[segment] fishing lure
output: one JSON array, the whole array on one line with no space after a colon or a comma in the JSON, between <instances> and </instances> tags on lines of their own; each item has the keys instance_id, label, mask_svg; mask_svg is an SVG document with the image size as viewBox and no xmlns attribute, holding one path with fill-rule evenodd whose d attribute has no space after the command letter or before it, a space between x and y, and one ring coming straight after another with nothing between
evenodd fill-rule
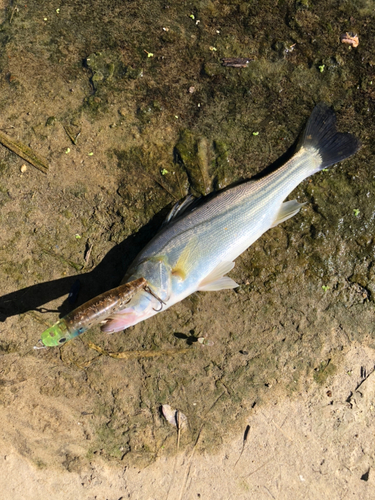
<instances>
[{"instance_id":1,"label":"fishing lure","mask_svg":"<svg viewBox=\"0 0 375 500\"><path fill-rule=\"evenodd\" d=\"M145 278L139 278L127 283L119 286L103 293L80 306L69 313L52 326L43 332L38 343L34 348L37 349L48 347L59 346L90 329L93 326L107 319L113 313L125 308L125 306L137 292L143 290L151 295L159 301L162 308L164 302L152 292Z\"/></svg>"}]
</instances>

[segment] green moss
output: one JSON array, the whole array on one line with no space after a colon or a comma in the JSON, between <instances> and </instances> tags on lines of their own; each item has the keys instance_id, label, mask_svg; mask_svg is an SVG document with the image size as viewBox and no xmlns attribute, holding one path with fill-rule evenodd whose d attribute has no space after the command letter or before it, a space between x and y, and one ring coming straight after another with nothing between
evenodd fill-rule
<instances>
[{"instance_id":1,"label":"green moss","mask_svg":"<svg viewBox=\"0 0 375 500\"><path fill-rule=\"evenodd\" d=\"M44 469L48 466L47 465L43 460L39 459L34 459L33 462L39 470L40 469Z\"/></svg>"},{"instance_id":2,"label":"green moss","mask_svg":"<svg viewBox=\"0 0 375 500\"><path fill-rule=\"evenodd\" d=\"M91 80L95 90L98 90L102 86L109 82L116 76L122 76L126 73L126 69L119 59L117 54L106 51L102 52L91 53L86 59L86 65L91 70L92 74Z\"/></svg>"},{"instance_id":3,"label":"green moss","mask_svg":"<svg viewBox=\"0 0 375 500\"><path fill-rule=\"evenodd\" d=\"M108 457L113 458L120 459L124 455L126 451L129 451L127 445L125 449L123 442L125 440L120 438L117 434L113 428L111 428L110 424L105 424L96 430L96 441L95 445L100 449L103 449Z\"/></svg>"},{"instance_id":4,"label":"green moss","mask_svg":"<svg viewBox=\"0 0 375 500\"><path fill-rule=\"evenodd\" d=\"M329 360L321 362L319 366L314 371L314 376L313 374L314 379L317 384L321 385L325 384L328 378L329 377L335 374L337 370L337 367L332 363L330 359Z\"/></svg>"},{"instance_id":5,"label":"green moss","mask_svg":"<svg viewBox=\"0 0 375 500\"><path fill-rule=\"evenodd\" d=\"M1 161L0 162L0 176L1 176L7 173L9 169L9 164L7 162ZM6 188L0 187L2 193L3 191Z\"/></svg>"},{"instance_id":6,"label":"green moss","mask_svg":"<svg viewBox=\"0 0 375 500\"><path fill-rule=\"evenodd\" d=\"M175 146L176 160L182 165L186 171L188 176L191 188L195 193L205 195L210 191L211 177L210 172L211 156L212 154L211 149L206 138L202 137L196 138L193 133L188 130L184 130L181 134L180 138Z\"/></svg>"}]
</instances>

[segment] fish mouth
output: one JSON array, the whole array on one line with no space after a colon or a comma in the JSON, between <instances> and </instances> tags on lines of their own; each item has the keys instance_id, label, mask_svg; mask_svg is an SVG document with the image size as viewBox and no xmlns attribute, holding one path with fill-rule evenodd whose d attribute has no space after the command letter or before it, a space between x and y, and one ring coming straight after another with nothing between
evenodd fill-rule
<instances>
[{"instance_id":1,"label":"fish mouth","mask_svg":"<svg viewBox=\"0 0 375 500\"><path fill-rule=\"evenodd\" d=\"M117 314L113 317L109 318L103 323L101 327L101 331L109 334L124 330L132 326L145 319L144 315L140 316L136 314L136 313L132 311L126 312L124 312Z\"/></svg>"},{"instance_id":2,"label":"fish mouth","mask_svg":"<svg viewBox=\"0 0 375 500\"><path fill-rule=\"evenodd\" d=\"M102 323L101 330L106 333L114 333L128 328L154 315L160 311L160 299L146 292L142 292L139 296L131 301L126 308L113 314Z\"/></svg>"}]
</instances>

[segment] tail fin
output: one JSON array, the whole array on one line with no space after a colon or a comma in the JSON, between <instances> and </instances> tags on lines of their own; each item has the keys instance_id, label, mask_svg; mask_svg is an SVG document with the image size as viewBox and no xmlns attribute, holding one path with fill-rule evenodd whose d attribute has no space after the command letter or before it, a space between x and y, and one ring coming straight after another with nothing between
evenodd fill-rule
<instances>
[{"instance_id":1,"label":"tail fin","mask_svg":"<svg viewBox=\"0 0 375 500\"><path fill-rule=\"evenodd\" d=\"M350 133L340 133L336 131L336 117L334 111L324 103L319 103L314 109L308 121L303 135L301 140L300 145L306 149L316 149L323 160L319 168L321 170L341 161L355 154L361 145L359 140Z\"/></svg>"}]
</instances>

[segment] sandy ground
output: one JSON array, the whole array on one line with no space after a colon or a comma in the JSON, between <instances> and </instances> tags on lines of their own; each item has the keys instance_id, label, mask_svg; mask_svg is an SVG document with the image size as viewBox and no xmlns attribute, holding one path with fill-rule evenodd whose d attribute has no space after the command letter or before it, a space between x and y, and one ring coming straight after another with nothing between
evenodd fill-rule
<instances>
[{"instance_id":1,"label":"sandy ground","mask_svg":"<svg viewBox=\"0 0 375 500\"><path fill-rule=\"evenodd\" d=\"M99 0L69 0L55 4L46 0L32 0L22 5L0 0L0 131L46 158L49 166L47 175L0 145L0 498L6 500L227 499L375 499L375 330L373 320L375 296L375 224L374 141L375 83L374 12L372 2L309 5L305 2L200 2L190 6L183 2ZM121 334L103 335L97 327L60 348L33 350L42 331L77 305L119 284L129 263L155 233L173 204L188 193L204 194L252 176L279 159L296 140L315 104L323 99L337 112L339 130L352 132L362 140L362 149L352 158L303 182L291 197L307 203L296 217L269 231L238 259L231 275L240 285L236 291L199 293ZM160 414L164 403L183 412L189 425L180 434ZM221 57L254 57L247 68L223 68ZM341 33L358 30L361 44L355 49L339 42ZM73 305L67 298L78 279L81 289ZM112 357L124 352L128 359Z\"/></svg>"},{"instance_id":2,"label":"sandy ground","mask_svg":"<svg viewBox=\"0 0 375 500\"><path fill-rule=\"evenodd\" d=\"M250 427L245 442L241 434L234 439L226 440L217 454L197 454L195 442L173 456L160 458L143 470L136 467L110 467L99 460L79 472L61 472L48 467L38 470L24 457L2 443L1 470L2 499L37 500L47 497L59 500L80 499L84 500L99 499L117 500L124 498L147 500L164 498L175 499L279 499L302 498L313 499L374 498L375 477L373 472L375 441L374 423L375 396L373 351L353 343L346 353L341 369L327 386L317 389L312 388L290 400L276 396L278 391L273 391L272 403L253 411L246 422ZM205 440L205 422L203 422L197 440Z\"/></svg>"}]
</instances>

